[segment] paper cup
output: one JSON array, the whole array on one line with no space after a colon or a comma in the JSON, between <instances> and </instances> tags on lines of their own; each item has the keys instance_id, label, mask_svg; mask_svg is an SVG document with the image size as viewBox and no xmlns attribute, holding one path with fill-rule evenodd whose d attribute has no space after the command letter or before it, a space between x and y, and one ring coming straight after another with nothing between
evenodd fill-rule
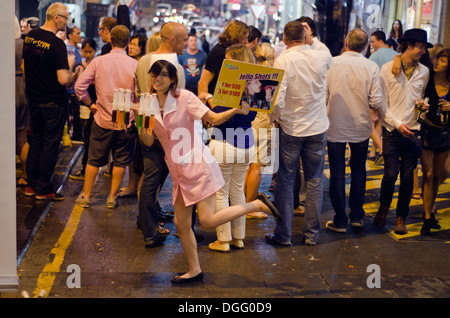
<instances>
[{"instance_id":1,"label":"paper cup","mask_svg":"<svg viewBox=\"0 0 450 318\"><path fill-rule=\"evenodd\" d=\"M85 106L81 106L80 104L80 118L83 119L89 119L90 113L91 112L89 108Z\"/></svg>"}]
</instances>

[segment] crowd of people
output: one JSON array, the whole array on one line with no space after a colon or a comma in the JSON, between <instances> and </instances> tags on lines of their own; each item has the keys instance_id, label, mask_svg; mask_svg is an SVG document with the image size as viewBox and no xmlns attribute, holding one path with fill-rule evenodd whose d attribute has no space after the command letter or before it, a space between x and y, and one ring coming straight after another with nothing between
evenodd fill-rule
<instances>
[{"instance_id":1,"label":"crowd of people","mask_svg":"<svg viewBox=\"0 0 450 318\"><path fill-rule=\"evenodd\" d=\"M367 160L384 165L378 211L374 219L375 227L384 228L399 172L400 183L394 232L407 234L406 224L419 158L422 168L422 193L424 209L422 235L430 235L430 228L440 228L434 205L438 189L450 172L449 101L449 49L427 42L426 31L419 29L401 30L401 21L395 21L390 36L392 47L382 30L369 35L362 28L349 31L341 56L332 57L326 45L318 39L315 21L305 16L286 24L283 31L283 47L278 49L263 39L261 31L235 19L227 24L216 45L207 54L199 46L197 36L180 23L169 22L149 38L140 34L130 35L130 30L112 17L101 18L98 30L104 44L100 56L94 56L98 46L93 39L81 39L79 27L67 28L70 17L66 6L56 2L49 7L43 26L32 29L23 37L16 31L16 111L17 153L23 165L24 175L18 182L25 187L25 194L38 200L63 200L64 196L53 189L52 179L64 126L69 123L73 139L85 142L81 170L73 173L69 178L84 181L83 189L75 201L77 205L88 209L91 205L91 195L99 169L106 166L111 176L111 187L106 204L107 208L117 208L121 197L138 196L138 222L146 248L154 248L163 245L167 231L159 221L174 217L177 233L184 250L189 269L185 274L174 277L172 281L177 284L203 280L203 275L197 253L195 224L197 218L204 228L216 228L217 240L209 245L210 250L228 252L231 246L244 249L246 218L266 219L269 213L277 220L273 233L265 236L269 245L290 246L294 213L304 216L302 232L305 245L314 245L318 242L323 196L322 180L327 152L330 166L330 199L336 216L325 224L329 231L345 233L349 222L352 227L363 228ZM240 108L213 104L215 88L224 59L231 59L285 70L272 113L249 111L250 105L242 98ZM275 127L279 132L279 169L273 177L274 201L259 191L262 167L270 163L271 141L270 133ZM121 126L113 122L113 100L117 89L128 90L134 107L128 122ZM157 110L153 115L154 127L138 128L136 124L143 95L150 96ZM157 199L169 172L172 180L174 215L162 211ZM191 137L185 153L177 153L180 128ZM346 213L345 166L350 168L351 186L348 201L350 213ZM213 127L221 133L204 138L207 127ZM128 168L128 186L120 188ZM89 108L89 115L81 114L80 107ZM27 138L26 132L30 121L32 134ZM56 35L63 31L65 41ZM226 138L232 131L235 138Z\"/></svg>"}]
</instances>

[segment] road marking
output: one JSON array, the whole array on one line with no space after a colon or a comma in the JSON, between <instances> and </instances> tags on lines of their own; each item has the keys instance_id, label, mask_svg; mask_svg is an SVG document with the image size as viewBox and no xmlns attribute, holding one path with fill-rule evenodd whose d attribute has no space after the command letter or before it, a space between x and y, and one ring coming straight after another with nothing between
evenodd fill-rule
<instances>
[{"instance_id":1,"label":"road marking","mask_svg":"<svg viewBox=\"0 0 450 318\"><path fill-rule=\"evenodd\" d=\"M38 297L41 290L46 290L45 298L49 295L50 291L52 288L56 275L59 271L64 259L67 248L69 247L72 241L74 235L78 227L79 222L84 208L77 205L75 205L70 216L65 228L59 238L57 242L51 252L51 255L54 255L53 260L45 265L44 269L38 278L36 289L33 293L34 295L34 299Z\"/></svg>"}]
</instances>

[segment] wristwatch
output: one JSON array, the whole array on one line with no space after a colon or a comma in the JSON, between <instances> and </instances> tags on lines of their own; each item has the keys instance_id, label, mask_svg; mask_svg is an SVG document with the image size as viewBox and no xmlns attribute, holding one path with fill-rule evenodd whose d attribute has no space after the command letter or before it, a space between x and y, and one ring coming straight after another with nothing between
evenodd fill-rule
<instances>
[{"instance_id":1,"label":"wristwatch","mask_svg":"<svg viewBox=\"0 0 450 318\"><path fill-rule=\"evenodd\" d=\"M207 102L208 100L213 98L213 96L214 95L211 94L207 95L207 97L205 99Z\"/></svg>"}]
</instances>

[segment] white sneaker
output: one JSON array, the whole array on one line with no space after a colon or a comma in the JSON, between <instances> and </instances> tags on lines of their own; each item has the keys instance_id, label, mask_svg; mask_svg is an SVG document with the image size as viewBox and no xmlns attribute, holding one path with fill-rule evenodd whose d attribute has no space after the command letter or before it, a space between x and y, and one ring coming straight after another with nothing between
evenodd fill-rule
<instances>
[{"instance_id":1,"label":"white sneaker","mask_svg":"<svg viewBox=\"0 0 450 318\"><path fill-rule=\"evenodd\" d=\"M239 239L233 239L235 240L231 241L230 245L231 245L239 249L243 249L244 248L244 244L243 240Z\"/></svg>"},{"instance_id":2,"label":"white sneaker","mask_svg":"<svg viewBox=\"0 0 450 318\"><path fill-rule=\"evenodd\" d=\"M230 244L228 243L222 243L218 240L208 245L210 250L218 251L223 252L229 252L230 250Z\"/></svg>"}]
</instances>

